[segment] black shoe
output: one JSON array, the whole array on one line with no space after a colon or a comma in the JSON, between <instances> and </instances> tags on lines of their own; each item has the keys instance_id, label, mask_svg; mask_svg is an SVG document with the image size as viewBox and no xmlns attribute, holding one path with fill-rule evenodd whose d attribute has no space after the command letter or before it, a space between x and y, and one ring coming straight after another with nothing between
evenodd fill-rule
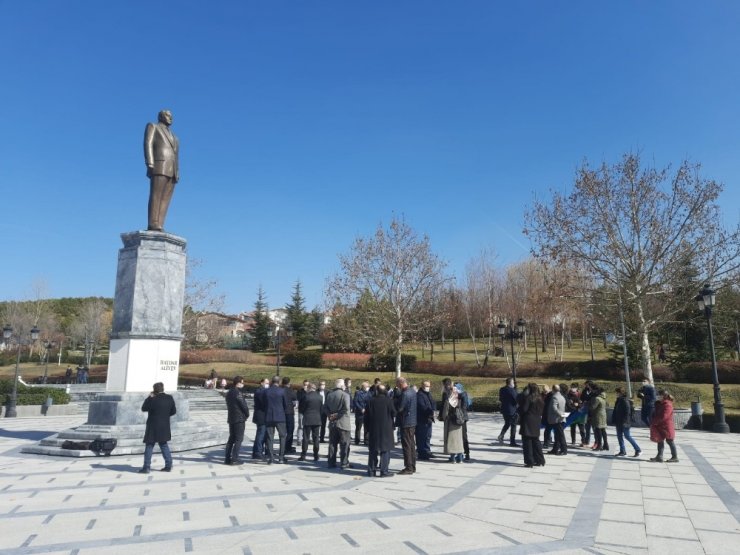
<instances>
[{"instance_id":1,"label":"black shoe","mask_svg":"<svg viewBox=\"0 0 740 555\"><path fill-rule=\"evenodd\" d=\"M464 461L469 462L471 461L470 455L469 454L465 454L464 459Z\"/></svg>"},{"instance_id":2,"label":"black shoe","mask_svg":"<svg viewBox=\"0 0 740 555\"><path fill-rule=\"evenodd\" d=\"M524 466L527 468L533 468L534 465L530 464L525 464Z\"/></svg>"},{"instance_id":3,"label":"black shoe","mask_svg":"<svg viewBox=\"0 0 740 555\"><path fill-rule=\"evenodd\" d=\"M387 472L389 473L382 473L378 476L382 478L392 477L394 474L391 472Z\"/></svg>"},{"instance_id":4,"label":"black shoe","mask_svg":"<svg viewBox=\"0 0 740 555\"><path fill-rule=\"evenodd\" d=\"M173 467L168 467L166 466L162 468L159 470L162 472L171 472L172 468ZM239 464L241 464L240 462Z\"/></svg>"},{"instance_id":5,"label":"black shoe","mask_svg":"<svg viewBox=\"0 0 740 555\"><path fill-rule=\"evenodd\" d=\"M267 464L270 465L273 463L273 459L271 458L270 457L267 461Z\"/></svg>"},{"instance_id":6,"label":"black shoe","mask_svg":"<svg viewBox=\"0 0 740 555\"><path fill-rule=\"evenodd\" d=\"M306 456L305 454L301 454L298 459L298 461L304 461L306 460Z\"/></svg>"},{"instance_id":7,"label":"black shoe","mask_svg":"<svg viewBox=\"0 0 740 555\"><path fill-rule=\"evenodd\" d=\"M567 451L562 451L555 454L558 456L562 456L567 455Z\"/></svg>"},{"instance_id":8,"label":"black shoe","mask_svg":"<svg viewBox=\"0 0 740 555\"><path fill-rule=\"evenodd\" d=\"M150 473L150 469L148 468L142 468L138 470L138 473L144 474L148 474Z\"/></svg>"},{"instance_id":9,"label":"black shoe","mask_svg":"<svg viewBox=\"0 0 740 555\"><path fill-rule=\"evenodd\" d=\"M231 461L229 460L225 460L224 463L226 465L230 465L231 463Z\"/></svg>"},{"instance_id":10,"label":"black shoe","mask_svg":"<svg viewBox=\"0 0 740 555\"><path fill-rule=\"evenodd\" d=\"M314 455L313 459L315 463L316 462L319 460L319 455Z\"/></svg>"},{"instance_id":11,"label":"black shoe","mask_svg":"<svg viewBox=\"0 0 740 555\"><path fill-rule=\"evenodd\" d=\"M397 473L399 474L397 475L410 475L414 473L412 470L406 469L405 468Z\"/></svg>"},{"instance_id":12,"label":"black shoe","mask_svg":"<svg viewBox=\"0 0 740 555\"><path fill-rule=\"evenodd\" d=\"M229 464L232 466L239 466L244 464L245 463L241 460L234 460L236 461L231 461Z\"/></svg>"},{"instance_id":13,"label":"black shoe","mask_svg":"<svg viewBox=\"0 0 740 555\"><path fill-rule=\"evenodd\" d=\"M547 451L546 454L548 454L555 455L559 453L553 449L554 450Z\"/></svg>"}]
</instances>

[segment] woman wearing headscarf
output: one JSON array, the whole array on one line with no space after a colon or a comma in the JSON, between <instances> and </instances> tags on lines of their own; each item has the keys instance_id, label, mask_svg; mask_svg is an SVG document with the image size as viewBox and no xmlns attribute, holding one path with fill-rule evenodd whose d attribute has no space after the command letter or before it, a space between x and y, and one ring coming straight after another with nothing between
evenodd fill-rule
<instances>
[{"instance_id":1,"label":"woman wearing headscarf","mask_svg":"<svg viewBox=\"0 0 740 555\"><path fill-rule=\"evenodd\" d=\"M544 402L539 392L538 386L534 383L531 383L527 386L526 393L522 398L522 402L519 408L521 425L520 430L522 437L524 463L527 468L535 466L545 466L545 460L539 437L543 411L544 411Z\"/></svg>"},{"instance_id":2,"label":"woman wearing headscarf","mask_svg":"<svg viewBox=\"0 0 740 555\"><path fill-rule=\"evenodd\" d=\"M443 381L444 389L442 400L442 404L439 415L439 420L444 423L444 453L449 455L449 462L461 463L463 459L464 446L463 441L463 432L462 428L467 414L467 408L465 405L464 399L457 387L452 386L451 380L448 378Z\"/></svg>"},{"instance_id":3,"label":"woman wearing headscarf","mask_svg":"<svg viewBox=\"0 0 740 555\"><path fill-rule=\"evenodd\" d=\"M675 437L675 429L673 421L673 402L674 398L665 389L658 392L658 399L655 404L655 408L650 425L650 440L658 443L658 452L656 457L650 459L651 462L663 462L663 455L665 443L668 443L671 453L671 458L665 462L672 463L678 462L678 458L674 441Z\"/></svg>"}]
</instances>

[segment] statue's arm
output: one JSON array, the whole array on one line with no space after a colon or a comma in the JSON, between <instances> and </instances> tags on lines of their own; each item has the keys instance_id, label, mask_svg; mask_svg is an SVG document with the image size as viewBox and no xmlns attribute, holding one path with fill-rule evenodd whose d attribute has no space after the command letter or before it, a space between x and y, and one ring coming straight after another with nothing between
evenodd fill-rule
<instances>
[{"instance_id":1,"label":"statue's arm","mask_svg":"<svg viewBox=\"0 0 740 555\"><path fill-rule=\"evenodd\" d=\"M145 130L144 147L145 164L149 170L153 169L154 163L154 152L153 147L154 139L155 127L152 123L148 123ZM146 173L149 175L149 172Z\"/></svg>"}]
</instances>

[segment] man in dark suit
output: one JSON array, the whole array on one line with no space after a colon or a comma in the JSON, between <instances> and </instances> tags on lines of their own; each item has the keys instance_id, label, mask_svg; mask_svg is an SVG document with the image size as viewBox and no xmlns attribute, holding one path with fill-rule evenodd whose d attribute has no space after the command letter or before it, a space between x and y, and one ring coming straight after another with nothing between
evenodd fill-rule
<instances>
[{"instance_id":1,"label":"man in dark suit","mask_svg":"<svg viewBox=\"0 0 740 555\"><path fill-rule=\"evenodd\" d=\"M310 440L313 445L313 457L314 461L318 461L319 457L319 445L320 447L319 433L321 425L321 418L322 400L314 383L308 383L308 391L303 394L299 403L299 412L302 416L303 429L301 454L299 460L305 460L309 442Z\"/></svg>"},{"instance_id":2,"label":"man in dark suit","mask_svg":"<svg viewBox=\"0 0 740 555\"><path fill-rule=\"evenodd\" d=\"M295 429L295 408L297 405L297 395L290 385L290 377L282 377L282 386L286 399L286 447L285 449L286 453L295 453L296 451L293 445L293 436Z\"/></svg>"},{"instance_id":3,"label":"man in dark suit","mask_svg":"<svg viewBox=\"0 0 740 555\"><path fill-rule=\"evenodd\" d=\"M416 393L417 403L417 415L416 438L417 455L419 460L428 460L432 458L431 445L432 426L435 416L435 410L436 406L431 393L431 382L427 380L422 383L422 388Z\"/></svg>"},{"instance_id":4,"label":"man in dark suit","mask_svg":"<svg viewBox=\"0 0 740 555\"><path fill-rule=\"evenodd\" d=\"M399 377L396 381L397 386L400 390L400 395L395 397L398 416L398 423L401 430L401 442L404 458L404 469L399 472L399 474L412 474L416 472L416 450L415 431L417 423L417 404L416 393L409 385L405 378Z\"/></svg>"},{"instance_id":5,"label":"man in dark suit","mask_svg":"<svg viewBox=\"0 0 740 555\"><path fill-rule=\"evenodd\" d=\"M271 385L265 392L265 423L267 427L267 450L268 464L271 464L275 460L273 454L274 435L276 430L278 431L279 441L279 454L276 462L283 464L287 462L285 458L286 434L286 422L287 402L284 389L280 387L281 381L280 376L273 376Z\"/></svg>"},{"instance_id":6,"label":"man in dark suit","mask_svg":"<svg viewBox=\"0 0 740 555\"><path fill-rule=\"evenodd\" d=\"M517 399L518 394L513 377L508 377L504 387L500 388L499 393L500 408L504 421L504 425L497 439L498 444L503 444L507 430L510 430L510 446L517 447L515 436L518 416L517 412L518 408Z\"/></svg>"},{"instance_id":7,"label":"man in dark suit","mask_svg":"<svg viewBox=\"0 0 740 555\"><path fill-rule=\"evenodd\" d=\"M239 457L241 447L243 440L245 427L245 423L249 416L249 408L241 393L243 386L243 380L240 376L236 376L233 380L232 388L228 392L226 396L226 402L228 414L229 436L226 447L225 464L230 465L238 465L243 464Z\"/></svg>"},{"instance_id":8,"label":"man in dark suit","mask_svg":"<svg viewBox=\"0 0 740 555\"><path fill-rule=\"evenodd\" d=\"M150 194L148 208L148 230L162 231L169 204L176 184L179 180L179 143L177 138L170 129L173 120L171 112L167 110L161 110L158 115L158 124L148 123L145 130L144 147L145 161L147 169L147 175L150 179Z\"/></svg>"},{"instance_id":9,"label":"man in dark suit","mask_svg":"<svg viewBox=\"0 0 740 555\"><path fill-rule=\"evenodd\" d=\"M368 436L369 447L368 466L368 476L377 476L378 462L380 462L380 476L385 477L393 475L389 472L390 453L394 446L394 440L393 425L396 412L393 402L386 394L386 387L382 384L375 384L376 395L369 398L364 416L365 426Z\"/></svg>"},{"instance_id":10,"label":"man in dark suit","mask_svg":"<svg viewBox=\"0 0 740 555\"><path fill-rule=\"evenodd\" d=\"M165 464L161 471L170 472L172 468L172 456L167 442L171 439L170 418L177 413L174 398L164 392L164 386L162 382L153 384L153 391L142 404L142 411L148 413L144 438L143 442L145 443L144 464L138 473L149 473L151 468L151 461L155 442L159 445Z\"/></svg>"},{"instance_id":11,"label":"man in dark suit","mask_svg":"<svg viewBox=\"0 0 740 555\"><path fill-rule=\"evenodd\" d=\"M253 400L254 404L253 422L256 426L255 436L252 453L252 459L260 460L264 458L265 445L266 441L265 404L265 398L266 388L269 387L269 380L266 378L261 381L260 386L255 392Z\"/></svg>"}]
</instances>

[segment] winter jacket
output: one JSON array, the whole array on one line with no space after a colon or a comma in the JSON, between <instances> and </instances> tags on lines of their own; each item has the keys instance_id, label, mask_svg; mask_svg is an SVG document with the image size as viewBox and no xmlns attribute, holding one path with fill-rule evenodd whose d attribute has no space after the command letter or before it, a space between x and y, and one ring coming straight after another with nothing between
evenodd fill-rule
<instances>
[{"instance_id":1,"label":"winter jacket","mask_svg":"<svg viewBox=\"0 0 740 555\"><path fill-rule=\"evenodd\" d=\"M602 391L590 399L590 411L589 416L594 428L606 428L607 424L606 401L606 393Z\"/></svg>"},{"instance_id":2,"label":"winter jacket","mask_svg":"<svg viewBox=\"0 0 740 555\"><path fill-rule=\"evenodd\" d=\"M651 441L658 442L668 439L674 440L675 436L675 429L673 421L673 403L669 400L660 400L655 403L655 410L651 421L650 430L650 437Z\"/></svg>"}]
</instances>

